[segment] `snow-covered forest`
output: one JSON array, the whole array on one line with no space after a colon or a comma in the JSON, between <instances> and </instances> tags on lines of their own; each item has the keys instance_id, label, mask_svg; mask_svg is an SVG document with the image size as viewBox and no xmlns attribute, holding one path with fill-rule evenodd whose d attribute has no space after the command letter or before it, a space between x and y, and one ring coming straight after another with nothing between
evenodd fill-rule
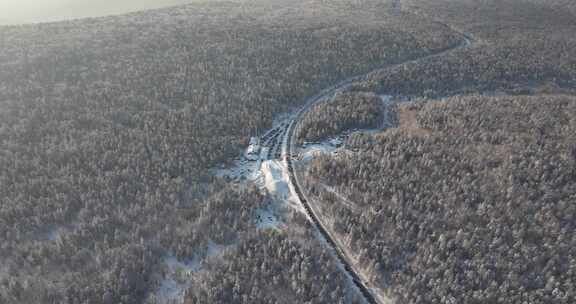
<instances>
[{"instance_id":1,"label":"snow-covered forest","mask_svg":"<svg viewBox=\"0 0 576 304\"><path fill-rule=\"evenodd\" d=\"M165 257L173 256L183 261L205 256L209 243L238 246L258 232L253 222L258 209L269 202L259 191L238 188L209 174L213 166L229 164L251 137L271 126L274 115L296 106L308 95L349 74L366 72L374 64L398 62L445 48L457 42L457 37L444 28L413 16L392 16L388 6L369 2L358 5L345 1L332 3L310 1L282 2L256 1L241 5L230 2L212 2L118 16L35 25L0 27L0 234L3 240L0 246L0 298L6 302L139 303L151 297L162 284ZM291 242L283 246L301 247L304 256L313 254L309 246ZM311 292L306 280L293 288L295 293ZM246 301L254 303L262 294L254 292ZM316 280L321 286L327 279ZM329 284L343 284L337 280Z\"/></svg>"},{"instance_id":2,"label":"snow-covered forest","mask_svg":"<svg viewBox=\"0 0 576 304\"><path fill-rule=\"evenodd\" d=\"M278 145L288 123L280 119L303 107L309 98L351 76L366 75L343 90L312 105L295 127L298 142L333 140L332 153L312 153L300 146L295 151L297 175L328 227L357 258L353 261L377 288L395 303L574 303L576 295L576 255L574 243L576 188L575 100L576 78L576 6L565 0L333 0L259 0L251 1L210 1L122 15L51 23L0 27L0 303L362 303L362 298L300 207L295 196L285 205L274 191L289 192L286 168L278 159L248 164L242 156L250 138L276 134L266 142ZM234 178L214 172L230 172L256 170L254 180L238 173ZM345 133L347 138L341 145L338 136Z\"/></svg>"}]
</instances>

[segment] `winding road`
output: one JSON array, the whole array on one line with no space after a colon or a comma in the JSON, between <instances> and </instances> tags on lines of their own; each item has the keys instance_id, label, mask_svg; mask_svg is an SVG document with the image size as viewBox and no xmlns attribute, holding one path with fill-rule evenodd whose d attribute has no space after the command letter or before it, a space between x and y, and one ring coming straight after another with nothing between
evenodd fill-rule
<instances>
[{"instance_id":1,"label":"winding road","mask_svg":"<svg viewBox=\"0 0 576 304\"><path fill-rule=\"evenodd\" d=\"M400 66L425 60L436 57L441 56L459 49L470 47L474 41L473 37L458 30L446 24L436 21L433 22L440 24L459 34L462 38L461 42L456 45L435 53L422 57L397 64L380 66L365 74L348 78L330 87L311 97L306 101L304 106L297 111L285 126L286 129L281 132L282 136L281 145L282 157L288 169L289 182L311 221L321 236L326 242L339 261L342 265L346 273L360 292L367 303L374 304L382 304L391 302L389 298L377 290L358 268L349 252L338 239L333 234L322 221L318 211L310 202L303 190L294 169L294 158L296 146L295 141L295 131L298 124L304 115L315 105L328 99L327 97L350 88L355 83L364 80L372 73L390 69Z\"/></svg>"}]
</instances>

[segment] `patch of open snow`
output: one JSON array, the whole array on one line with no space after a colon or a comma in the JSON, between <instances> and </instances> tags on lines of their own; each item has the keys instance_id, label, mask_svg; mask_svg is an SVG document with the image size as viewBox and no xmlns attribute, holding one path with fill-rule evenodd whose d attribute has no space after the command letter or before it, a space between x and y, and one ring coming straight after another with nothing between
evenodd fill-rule
<instances>
[{"instance_id":1,"label":"patch of open snow","mask_svg":"<svg viewBox=\"0 0 576 304\"><path fill-rule=\"evenodd\" d=\"M244 158L239 158L241 159L236 160L232 166L228 168L220 168L212 170L213 174L218 177L228 178L235 182L239 183L248 181L257 178L257 175L260 168L261 162L260 160L250 161Z\"/></svg>"},{"instance_id":2,"label":"patch of open snow","mask_svg":"<svg viewBox=\"0 0 576 304\"><path fill-rule=\"evenodd\" d=\"M265 161L262 165L262 174L264 178L264 187L269 193L273 195L277 198L281 200L286 200L290 198L290 194L287 182L283 177L283 165L280 161L274 160Z\"/></svg>"},{"instance_id":3,"label":"patch of open snow","mask_svg":"<svg viewBox=\"0 0 576 304\"><path fill-rule=\"evenodd\" d=\"M262 187L268 191L274 198L281 202L286 202L290 206L301 212L304 211L297 198L293 187L289 182L289 174L285 162L278 160L268 160L263 162L261 171L263 179L263 183Z\"/></svg>"},{"instance_id":4,"label":"patch of open snow","mask_svg":"<svg viewBox=\"0 0 576 304\"><path fill-rule=\"evenodd\" d=\"M185 292L188 286L185 284L176 282L173 278L165 278L162 282L158 290L154 296L156 303L183 303L184 299Z\"/></svg>"},{"instance_id":5,"label":"patch of open snow","mask_svg":"<svg viewBox=\"0 0 576 304\"><path fill-rule=\"evenodd\" d=\"M333 138L329 140L329 143L332 145L337 147L343 144L343 142L342 138L338 137L334 138Z\"/></svg>"},{"instance_id":6,"label":"patch of open snow","mask_svg":"<svg viewBox=\"0 0 576 304\"><path fill-rule=\"evenodd\" d=\"M393 100L394 96L390 95L381 95L379 96L382 101L383 104L388 104Z\"/></svg>"},{"instance_id":7,"label":"patch of open snow","mask_svg":"<svg viewBox=\"0 0 576 304\"><path fill-rule=\"evenodd\" d=\"M300 149L300 156L299 160L306 162L318 155L323 154L338 154L339 152L346 151L343 145L346 139L351 135L358 132L371 133L379 132L383 129L389 128L395 125L396 118L394 111L392 111L390 107L399 102L407 100L408 99L402 96L384 95L379 95L382 101L383 111L383 120L381 126L375 129L353 129L345 131L338 135L317 143L304 143Z\"/></svg>"},{"instance_id":8,"label":"patch of open snow","mask_svg":"<svg viewBox=\"0 0 576 304\"><path fill-rule=\"evenodd\" d=\"M271 206L269 206L265 209L259 209L257 212L257 227L260 229L266 229L271 228L278 229L280 222L278 218L274 212L271 208Z\"/></svg>"},{"instance_id":9,"label":"patch of open snow","mask_svg":"<svg viewBox=\"0 0 576 304\"><path fill-rule=\"evenodd\" d=\"M179 259L171 254L165 256L162 261L166 268L163 279L153 296L156 299L157 303L183 303L185 293L191 282L193 274L201 270L203 261L209 258L222 254L226 246L215 243L211 241L207 245L205 257L196 256L192 259L183 261Z\"/></svg>"},{"instance_id":10,"label":"patch of open snow","mask_svg":"<svg viewBox=\"0 0 576 304\"><path fill-rule=\"evenodd\" d=\"M206 257L207 258L221 255L227 246L214 243L215 242L211 241L208 243Z\"/></svg>"},{"instance_id":11,"label":"patch of open snow","mask_svg":"<svg viewBox=\"0 0 576 304\"><path fill-rule=\"evenodd\" d=\"M54 229L50 229L52 230L48 231L47 238L49 241L54 241L62 234L63 230L64 229L56 228Z\"/></svg>"},{"instance_id":12,"label":"patch of open snow","mask_svg":"<svg viewBox=\"0 0 576 304\"><path fill-rule=\"evenodd\" d=\"M382 101L383 109L382 107L383 115L383 120L380 129L384 129L391 128L397 125L397 119L395 111L392 110L391 107L396 104L407 100L408 99L402 96L383 95L379 95Z\"/></svg>"},{"instance_id":13,"label":"patch of open snow","mask_svg":"<svg viewBox=\"0 0 576 304\"><path fill-rule=\"evenodd\" d=\"M32 237L40 241L55 241L63 234L69 231L70 231L70 227L66 226L52 226L50 227L45 230L37 233Z\"/></svg>"},{"instance_id":14,"label":"patch of open snow","mask_svg":"<svg viewBox=\"0 0 576 304\"><path fill-rule=\"evenodd\" d=\"M192 274L200 269L200 259L196 258L189 261L180 261L172 255L168 255L163 258L163 262L166 267L166 272L162 281L154 296L158 303L164 303L173 302L182 303L183 301L186 290L189 286L191 280Z\"/></svg>"},{"instance_id":15,"label":"patch of open snow","mask_svg":"<svg viewBox=\"0 0 576 304\"><path fill-rule=\"evenodd\" d=\"M307 144L302 148L300 156L300 160L308 161L317 156L321 154L331 154L337 152L338 149L337 146L332 143L332 140L327 140L320 143L311 144Z\"/></svg>"},{"instance_id":16,"label":"patch of open snow","mask_svg":"<svg viewBox=\"0 0 576 304\"><path fill-rule=\"evenodd\" d=\"M172 256L167 256L163 258L163 262L168 268L171 273L182 271L189 275L194 272L199 271L201 266L200 263L200 259L195 257L194 259L186 261L179 261L176 257Z\"/></svg>"},{"instance_id":17,"label":"patch of open snow","mask_svg":"<svg viewBox=\"0 0 576 304\"><path fill-rule=\"evenodd\" d=\"M212 174L218 177L227 178L237 183L254 182L258 183L261 178L261 167L263 162L267 160L268 152L272 147L268 146L270 143L270 138L266 137L275 132L280 134L287 128L290 118L294 115L285 113L277 116L273 123L273 126L259 138L251 138L252 142L255 143L255 139L262 140L259 144L260 153L254 157L253 155L253 160L249 160L244 154L237 158L231 167L222 167L213 169ZM268 138L265 140L262 138Z\"/></svg>"}]
</instances>

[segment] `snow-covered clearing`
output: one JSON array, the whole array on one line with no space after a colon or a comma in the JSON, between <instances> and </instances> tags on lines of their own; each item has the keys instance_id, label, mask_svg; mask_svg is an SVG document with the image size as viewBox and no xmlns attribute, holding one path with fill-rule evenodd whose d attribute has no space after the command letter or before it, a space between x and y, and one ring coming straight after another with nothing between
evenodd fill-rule
<instances>
[{"instance_id":1,"label":"snow-covered clearing","mask_svg":"<svg viewBox=\"0 0 576 304\"><path fill-rule=\"evenodd\" d=\"M164 263L168 269L157 290L154 295L158 303L167 303L171 301L175 301L179 303L183 301L185 292L190 284L193 272L199 271L200 261L182 262L178 261L175 257L164 257Z\"/></svg>"},{"instance_id":2,"label":"snow-covered clearing","mask_svg":"<svg viewBox=\"0 0 576 304\"><path fill-rule=\"evenodd\" d=\"M382 102L383 120L380 129L385 129L393 127L397 125L397 120L396 115L392 108L396 104L407 100L405 97L388 95L379 95Z\"/></svg>"},{"instance_id":3,"label":"snow-covered clearing","mask_svg":"<svg viewBox=\"0 0 576 304\"><path fill-rule=\"evenodd\" d=\"M197 257L192 258L194 259L182 261L178 260L175 256L169 255L163 258L163 263L167 266L169 273L183 272L182 274L189 276L194 272L199 271L201 267L201 259Z\"/></svg>"},{"instance_id":4,"label":"snow-covered clearing","mask_svg":"<svg viewBox=\"0 0 576 304\"><path fill-rule=\"evenodd\" d=\"M172 255L168 255L163 258L163 263L165 267L164 277L154 295L154 296L158 303L167 303L171 301L175 301L178 303L182 303L186 289L189 287L193 273L201 269L201 260L195 256L194 259L186 261L181 261Z\"/></svg>"},{"instance_id":5,"label":"snow-covered clearing","mask_svg":"<svg viewBox=\"0 0 576 304\"><path fill-rule=\"evenodd\" d=\"M345 148L344 144L347 138L351 136L352 134L360 132L365 133L377 133L397 125L397 120L395 111L392 107L396 104L407 100L407 98L402 96L380 95L382 102L383 120L379 127L374 129L353 129L345 131L338 135L319 142L310 143L306 142L299 148L299 161L307 162L317 156L323 154L328 154L337 155L341 153L351 152Z\"/></svg>"},{"instance_id":6,"label":"snow-covered clearing","mask_svg":"<svg viewBox=\"0 0 576 304\"><path fill-rule=\"evenodd\" d=\"M261 169L263 178L263 182L262 186L271 194L277 198L281 200L286 200L290 199L291 194L289 190L288 184L284 178L283 173L284 166L281 161L274 160L270 160L263 163Z\"/></svg>"},{"instance_id":7,"label":"snow-covered clearing","mask_svg":"<svg viewBox=\"0 0 576 304\"><path fill-rule=\"evenodd\" d=\"M226 245L217 244L211 241L210 241L207 246L206 256L205 259L213 257L220 256L227 247Z\"/></svg>"},{"instance_id":8,"label":"snow-covered clearing","mask_svg":"<svg viewBox=\"0 0 576 304\"><path fill-rule=\"evenodd\" d=\"M52 241L54 241L58 239L58 237L66 230L63 228L60 227L52 229L47 233L47 240Z\"/></svg>"},{"instance_id":9,"label":"snow-covered clearing","mask_svg":"<svg viewBox=\"0 0 576 304\"><path fill-rule=\"evenodd\" d=\"M267 157L268 151L274 152L277 148L278 143L274 141L274 135L277 135L276 140L281 140L280 136L286 129L290 120L294 114L292 113L284 113L279 115L274 119L272 127L261 135L260 140L260 146L262 149L258 158L254 160L249 160L245 157L244 153L238 157L230 167L221 167L213 169L212 172L215 176L229 179L235 183L244 184L248 182L254 182L258 184L262 184L262 166L268 159Z\"/></svg>"},{"instance_id":10,"label":"snow-covered clearing","mask_svg":"<svg viewBox=\"0 0 576 304\"><path fill-rule=\"evenodd\" d=\"M319 143L307 144L306 142L301 149L298 160L301 160L306 162L312 159L316 156L323 154L338 154L340 150L338 146L333 144L334 140L330 139Z\"/></svg>"},{"instance_id":11,"label":"snow-covered clearing","mask_svg":"<svg viewBox=\"0 0 576 304\"><path fill-rule=\"evenodd\" d=\"M76 228L74 224L69 225L49 226L43 230L36 232L32 235L30 237L38 241L51 241L49 242L57 241L61 235L71 232Z\"/></svg>"},{"instance_id":12,"label":"snow-covered clearing","mask_svg":"<svg viewBox=\"0 0 576 304\"><path fill-rule=\"evenodd\" d=\"M258 178L261 162L259 161L251 161L242 157L237 159L231 167L227 168L220 168L212 170L215 176L226 178L236 183L244 183L248 181L252 181Z\"/></svg>"},{"instance_id":13,"label":"snow-covered clearing","mask_svg":"<svg viewBox=\"0 0 576 304\"><path fill-rule=\"evenodd\" d=\"M262 180L261 188L267 190L269 194L279 202L286 203L291 207L296 209L297 211L304 212L304 211L296 196L295 191L289 181L289 174L285 163L279 160L267 160L262 163L261 170Z\"/></svg>"},{"instance_id":14,"label":"snow-covered clearing","mask_svg":"<svg viewBox=\"0 0 576 304\"><path fill-rule=\"evenodd\" d=\"M158 288L152 297L159 303L182 303L184 299L184 295L190 284L194 274L202 269L202 263L207 259L221 255L227 246L214 243L211 240L206 247L206 253L203 257L196 255L192 259L184 260L180 260L172 254L165 255L162 261L164 267L163 278Z\"/></svg>"},{"instance_id":15,"label":"snow-covered clearing","mask_svg":"<svg viewBox=\"0 0 576 304\"><path fill-rule=\"evenodd\" d=\"M186 284L178 282L171 278L168 278L163 280L157 292L155 293L154 298L156 301L156 303L171 303L169 302L183 303L184 295L187 288Z\"/></svg>"},{"instance_id":16,"label":"snow-covered clearing","mask_svg":"<svg viewBox=\"0 0 576 304\"><path fill-rule=\"evenodd\" d=\"M283 205L288 206L301 213L307 214L297 196L293 185L290 181L290 177L286 162L275 159L268 159L268 155L275 155L261 152L259 158L251 161L242 156L236 159L232 167L214 169L213 174L217 176L227 178L243 186L250 184L257 185L261 190L270 194L275 202L266 207L256 210L256 224L259 229L278 229L282 224L276 211L281 209ZM306 163L320 154L337 155L341 153L349 153L344 144L349 136L357 132L379 132L396 124L396 115L393 105L406 99L388 95L381 95L383 115L383 121L377 129L371 130L349 130L337 136L329 138L321 142L309 143L304 143L298 150L297 162ZM289 127L294 114L286 114L276 119L271 129L263 134L260 140L261 146L273 152L279 148L285 154L288 139L284 133ZM185 291L185 286L176 280L177 276L166 276L157 294L166 299L176 299L181 298ZM166 264L175 265L186 272L193 272L200 270L200 263L196 261L184 263L172 259L165 261ZM355 204L332 188L326 186L328 190L338 197L342 202L351 208L356 208ZM222 248L213 247L208 249L208 257L214 252L222 251ZM338 266L344 272L344 266L338 261ZM321 241L326 242L324 238L320 236Z\"/></svg>"},{"instance_id":17,"label":"snow-covered clearing","mask_svg":"<svg viewBox=\"0 0 576 304\"><path fill-rule=\"evenodd\" d=\"M261 229L279 229L279 227L281 223L274 211L272 206L268 206L268 208L264 209L259 209L257 212L257 216L256 223L258 228Z\"/></svg>"}]
</instances>

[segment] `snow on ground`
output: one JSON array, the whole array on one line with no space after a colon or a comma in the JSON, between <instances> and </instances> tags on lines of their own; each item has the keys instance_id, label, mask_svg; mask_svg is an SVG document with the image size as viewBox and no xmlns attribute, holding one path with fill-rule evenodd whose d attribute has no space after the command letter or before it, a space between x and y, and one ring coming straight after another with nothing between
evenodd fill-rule
<instances>
[{"instance_id":1,"label":"snow on ground","mask_svg":"<svg viewBox=\"0 0 576 304\"><path fill-rule=\"evenodd\" d=\"M64 229L58 228L54 228L56 229L51 229L47 234L47 239L50 241L55 241L62 233Z\"/></svg>"},{"instance_id":2,"label":"snow on ground","mask_svg":"<svg viewBox=\"0 0 576 304\"><path fill-rule=\"evenodd\" d=\"M180 261L175 257L170 255L163 258L163 262L167 267L171 273L175 273L181 271L182 271L186 274L190 274L197 271L201 269L201 260L196 257L194 259L186 261Z\"/></svg>"},{"instance_id":3,"label":"snow on ground","mask_svg":"<svg viewBox=\"0 0 576 304\"><path fill-rule=\"evenodd\" d=\"M298 200L295 194L295 191L289 182L289 174L285 163L280 160L267 160L263 162L261 167L262 181L261 187L266 190L276 199L280 202L286 202L289 206L294 208L299 211L303 212L303 209Z\"/></svg>"},{"instance_id":4,"label":"snow on ground","mask_svg":"<svg viewBox=\"0 0 576 304\"><path fill-rule=\"evenodd\" d=\"M361 292L355 284L352 277L346 269L346 266L342 263L340 259L337 258L337 254L333 249L332 245L330 245L325 237L319 230L315 229L314 233L319 241L323 247L327 249L328 253L333 257L333 261L335 262L335 266L339 269L340 273L343 273L348 281L348 287L350 288L346 293L346 297L348 297L347 302L351 302L353 295L361 294ZM362 297L362 303L367 304L369 303Z\"/></svg>"},{"instance_id":5,"label":"snow on ground","mask_svg":"<svg viewBox=\"0 0 576 304\"><path fill-rule=\"evenodd\" d=\"M400 102L405 101L405 99L401 97L397 97L389 95L380 95L382 103L383 119L382 123L378 131L390 128L397 126L397 117L396 112L392 108L392 106Z\"/></svg>"},{"instance_id":6,"label":"snow on ground","mask_svg":"<svg viewBox=\"0 0 576 304\"><path fill-rule=\"evenodd\" d=\"M304 143L300 148L299 160L306 162L310 160L314 157L321 154L329 154L336 155L343 152L348 152L343 146L344 143L349 136L357 132L372 133L376 133L388 128L393 127L396 123L395 113L389 108L395 104L407 100L407 98L401 96L383 95L379 95L382 101L383 111L383 120L381 126L375 129L353 129L343 132L337 136L329 138L321 142L309 143Z\"/></svg>"},{"instance_id":7,"label":"snow on ground","mask_svg":"<svg viewBox=\"0 0 576 304\"><path fill-rule=\"evenodd\" d=\"M345 205L351 210L357 210L357 207L355 203L350 200L350 199L343 195L334 188L323 183L319 183L318 185L325 189L327 191L331 193L336 196L339 200L338 201Z\"/></svg>"},{"instance_id":8,"label":"snow on ground","mask_svg":"<svg viewBox=\"0 0 576 304\"><path fill-rule=\"evenodd\" d=\"M211 241L208 244L207 249L206 258L214 257L216 256L220 256L226 248L227 246L225 245L217 244Z\"/></svg>"},{"instance_id":9,"label":"snow on ground","mask_svg":"<svg viewBox=\"0 0 576 304\"><path fill-rule=\"evenodd\" d=\"M222 168L214 169L213 172L214 175L220 177L227 178L236 183L243 183L247 181L254 180L258 177L259 172L261 163L259 160L255 161L251 161L242 157L237 159L231 167L227 168Z\"/></svg>"},{"instance_id":10,"label":"snow on ground","mask_svg":"<svg viewBox=\"0 0 576 304\"><path fill-rule=\"evenodd\" d=\"M379 96L383 103L384 104L388 104L393 100L394 96L390 95L386 95L384 94Z\"/></svg>"},{"instance_id":11,"label":"snow on ground","mask_svg":"<svg viewBox=\"0 0 576 304\"><path fill-rule=\"evenodd\" d=\"M263 134L263 138L267 138L263 142L263 148L258 159L253 161L247 160L244 156L239 156L230 167L222 167L213 169L212 172L215 176L229 179L235 183L245 186L249 183L257 185L261 190L269 193L275 200L274 205L262 210L257 210L257 217L256 221L259 228L276 228L281 224L274 212L282 207L277 204L286 204L300 212L304 211L296 198L295 191L289 181L289 174L286 165L283 161L276 159L268 160L268 149L274 148L278 148L278 145L285 145L285 143L271 142L272 135L276 134L280 134L278 140L283 140L282 134L287 127L293 114L283 114L275 120L271 129Z\"/></svg>"},{"instance_id":12,"label":"snow on ground","mask_svg":"<svg viewBox=\"0 0 576 304\"><path fill-rule=\"evenodd\" d=\"M226 246L215 243L211 241L207 245L205 257L194 256L194 258L187 260L180 260L171 254L165 255L162 261L165 267L164 278L153 296L156 299L157 303L182 303L184 299L184 295L191 282L194 273L200 271L202 267L202 262L209 258L221 255Z\"/></svg>"},{"instance_id":13,"label":"snow on ground","mask_svg":"<svg viewBox=\"0 0 576 304\"><path fill-rule=\"evenodd\" d=\"M183 303L185 292L188 286L188 285L184 283L180 283L171 278L165 278L162 282L159 288L153 297L156 299L156 303L172 303L174 302L179 303Z\"/></svg>"},{"instance_id":14,"label":"snow on ground","mask_svg":"<svg viewBox=\"0 0 576 304\"><path fill-rule=\"evenodd\" d=\"M262 185L269 193L273 195L277 198L281 200L287 200L290 198L290 194L287 181L283 177L283 168L284 166L282 162L277 160L268 160L263 163L261 168L263 177L264 184Z\"/></svg>"},{"instance_id":15,"label":"snow on ground","mask_svg":"<svg viewBox=\"0 0 576 304\"><path fill-rule=\"evenodd\" d=\"M185 292L188 287L193 273L199 270L201 266L200 259L196 258L189 261L180 261L175 257L171 255L163 257L163 262L166 267L164 278L154 296L159 303L167 303L171 301L175 301L181 303L183 300Z\"/></svg>"},{"instance_id":16,"label":"snow on ground","mask_svg":"<svg viewBox=\"0 0 576 304\"><path fill-rule=\"evenodd\" d=\"M338 154L339 148L333 143L335 139L330 139L319 143L308 144L304 144L300 151L299 159L306 162L310 160L316 156L323 154ZM341 139L338 140L341 141Z\"/></svg>"},{"instance_id":17,"label":"snow on ground","mask_svg":"<svg viewBox=\"0 0 576 304\"><path fill-rule=\"evenodd\" d=\"M75 226L73 225L68 225L66 226L51 226L47 228L44 230L34 233L31 237L36 240L41 241L56 241L62 235L73 230Z\"/></svg>"},{"instance_id":18,"label":"snow on ground","mask_svg":"<svg viewBox=\"0 0 576 304\"><path fill-rule=\"evenodd\" d=\"M212 174L218 177L227 178L236 183L244 184L249 181L258 183L261 178L261 166L266 160L265 153L261 151L260 157L256 160L248 160L244 155L244 153L238 157L230 167L221 167L213 169ZM279 115L274 119L272 127L268 131L261 134L263 138L272 133L277 132L281 133L287 126L290 120L294 114L290 113L284 113ZM269 139L261 143L262 150L273 148L266 145L269 144Z\"/></svg>"},{"instance_id":19,"label":"snow on ground","mask_svg":"<svg viewBox=\"0 0 576 304\"><path fill-rule=\"evenodd\" d=\"M289 177L285 164L279 160L267 160L265 155L261 154L258 160L251 161L240 155L230 167L222 167L211 170L215 176L226 178L237 184L245 185L248 183L254 183L264 190L265 189L277 199L285 202L301 211L300 205L295 197L295 193L288 181ZM350 135L356 132L379 132L383 129L394 126L396 120L394 112L390 110L390 106L408 99L401 96L381 95L382 102L384 113L384 119L380 128L372 130L359 130L355 129L344 132L338 136L333 137L318 143L306 143L300 147L298 160L307 162L315 156L322 154L327 154L336 155L340 153L349 152L342 145ZM265 139L269 133L279 132L288 126L294 114L285 113L276 117L270 130L262 134ZM282 142L284 152L286 143Z\"/></svg>"},{"instance_id":20,"label":"snow on ground","mask_svg":"<svg viewBox=\"0 0 576 304\"><path fill-rule=\"evenodd\" d=\"M274 229L278 229L281 223L274 211L272 206L269 206L265 209L261 209L257 210L257 216L256 223L258 228L261 229L268 229L270 228Z\"/></svg>"}]
</instances>

